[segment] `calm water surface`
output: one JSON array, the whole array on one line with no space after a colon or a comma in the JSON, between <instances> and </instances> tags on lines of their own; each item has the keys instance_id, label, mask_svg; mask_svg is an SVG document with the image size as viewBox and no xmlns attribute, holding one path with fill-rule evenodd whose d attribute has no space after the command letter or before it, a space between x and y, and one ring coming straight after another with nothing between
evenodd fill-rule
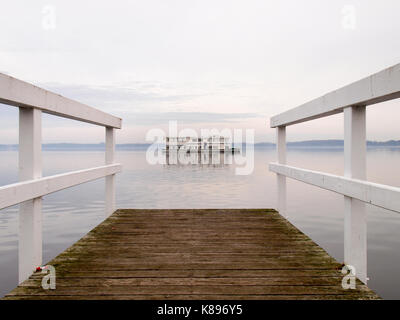
<instances>
[{"instance_id":1,"label":"calm water surface","mask_svg":"<svg viewBox=\"0 0 400 320\"><path fill-rule=\"evenodd\" d=\"M149 165L146 160L144 151L125 151L117 152L117 160L123 164L123 172L117 176L117 207L122 208L274 208L276 196L275 175L268 172L268 163L275 160L275 150L256 150L254 172L247 176L235 176L235 165L189 165L185 166ZM55 193L45 197L43 202L44 210L43 234L44 246L44 262L48 261L75 242L104 219L104 181L102 179ZM339 261L343 261L343 196L288 179L288 206L289 220L297 227L308 235ZM400 299L400 215L368 205L368 274L370 279L369 286L385 299ZM17 265L18 249L18 206L0 210L0 297L17 285L18 270ZM44 153L44 176L102 165L104 160L103 152L54 151ZM368 153L368 180L400 187L400 149L370 149ZM318 149L310 150L296 149L288 152L289 164L336 174L343 174L343 150L327 150ZM15 182L18 178L17 170L18 156L17 152L5 151L0 153L0 186Z\"/></svg>"}]
</instances>

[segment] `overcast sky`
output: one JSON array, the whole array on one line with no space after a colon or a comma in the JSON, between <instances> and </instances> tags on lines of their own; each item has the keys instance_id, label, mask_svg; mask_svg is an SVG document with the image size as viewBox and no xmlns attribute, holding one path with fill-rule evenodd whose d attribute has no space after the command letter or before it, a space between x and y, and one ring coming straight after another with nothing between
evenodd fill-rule
<instances>
[{"instance_id":1,"label":"overcast sky","mask_svg":"<svg viewBox=\"0 0 400 320\"><path fill-rule=\"evenodd\" d=\"M241 0L184 0L108 1L92 0L44 1L14 0L2 2L0 25L0 72L38 85L123 118L123 129L117 135L118 143L144 142L146 131L157 127L166 128L167 120L178 120L182 127L199 128L255 128L256 141L274 141L274 131L268 127L269 117L400 62L400 0L362 0L358 1L324 0ZM45 142L102 142L104 129L70 120L65 120L45 115L43 132ZM400 100L367 108L368 140L399 139ZM341 139L343 135L343 116L338 115L288 128L288 139L292 141L310 139ZM0 105L0 143L16 143L18 139L18 108Z\"/></svg>"}]
</instances>

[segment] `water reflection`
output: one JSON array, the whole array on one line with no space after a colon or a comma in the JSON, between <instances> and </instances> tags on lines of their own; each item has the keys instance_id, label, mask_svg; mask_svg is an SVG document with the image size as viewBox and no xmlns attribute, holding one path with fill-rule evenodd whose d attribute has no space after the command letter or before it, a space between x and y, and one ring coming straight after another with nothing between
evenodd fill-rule
<instances>
[{"instance_id":1,"label":"water reflection","mask_svg":"<svg viewBox=\"0 0 400 320\"><path fill-rule=\"evenodd\" d=\"M228 165L232 165L234 155L230 152L215 152L211 151L207 152L176 152L170 151L164 153L166 165L175 165L180 166L193 165L208 166L223 167Z\"/></svg>"},{"instance_id":2,"label":"water reflection","mask_svg":"<svg viewBox=\"0 0 400 320\"><path fill-rule=\"evenodd\" d=\"M175 164L170 159L179 155L169 155L169 164L150 165L146 158L146 151L117 151L115 160L123 164L123 172L117 176L117 208L272 208L276 206L276 176L268 171L268 163L275 160L275 149L255 149L254 173L244 176L235 175L235 170L239 165L231 153L203 154L193 153L180 155L184 160ZM55 193L44 197L43 223L44 261L48 261L83 236L104 219L104 179L94 181ZM339 261L343 261L343 196L293 180L288 180L288 212L290 222L308 235ZM368 205L368 254L369 286L385 298L400 298L400 236L400 215ZM18 206L0 210L0 297L17 285L18 273ZM369 149L367 153L368 181L400 187L400 149ZM314 150L288 149L289 164L298 167L341 175L343 174L343 150ZM43 152L44 175L56 174L104 164L104 152L57 152ZM0 185L18 181L18 157L17 152L0 152ZM245 157L243 152L239 157Z\"/></svg>"}]
</instances>

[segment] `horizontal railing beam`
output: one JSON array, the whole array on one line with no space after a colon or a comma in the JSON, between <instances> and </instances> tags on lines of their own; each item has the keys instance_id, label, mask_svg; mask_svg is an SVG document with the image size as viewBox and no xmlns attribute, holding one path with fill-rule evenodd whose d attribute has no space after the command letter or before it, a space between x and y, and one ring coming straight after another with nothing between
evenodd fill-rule
<instances>
[{"instance_id":1,"label":"horizontal railing beam","mask_svg":"<svg viewBox=\"0 0 400 320\"><path fill-rule=\"evenodd\" d=\"M73 100L64 97L58 94L51 92L28 83L14 78L4 74L0 73L0 103L18 107L36 108L41 110L46 113L62 117L98 125L120 129L122 120L119 118L99 110Z\"/></svg>"},{"instance_id":2,"label":"horizontal railing beam","mask_svg":"<svg viewBox=\"0 0 400 320\"><path fill-rule=\"evenodd\" d=\"M361 180L353 179L340 176L313 171L275 163L270 163L269 168L272 172L309 184L353 198L357 199L370 204L396 212L400 212L400 188L383 185Z\"/></svg>"},{"instance_id":3,"label":"horizontal railing beam","mask_svg":"<svg viewBox=\"0 0 400 320\"><path fill-rule=\"evenodd\" d=\"M327 94L293 109L287 111L271 118L270 123L271 127L287 126L335 114L342 112L345 107L361 105L366 106L398 98L400 97L400 63L389 68Z\"/></svg>"},{"instance_id":4,"label":"horizontal railing beam","mask_svg":"<svg viewBox=\"0 0 400 320\"><path fill-rule=\"evenodd\" d=\"M112 164L99 167L50 176L32 180L21 182L0 187L0 209L12 206L22 202L37 198L42 196L87 182L111 175L115 174L121 171L121 164Z\"/></svg>"}]
</instances>

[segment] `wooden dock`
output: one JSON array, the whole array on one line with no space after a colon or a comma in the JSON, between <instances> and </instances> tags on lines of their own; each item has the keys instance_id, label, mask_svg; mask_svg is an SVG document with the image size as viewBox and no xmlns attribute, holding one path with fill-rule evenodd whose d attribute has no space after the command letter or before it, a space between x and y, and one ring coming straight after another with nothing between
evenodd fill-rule
<instances>
[{"instance_id":1,"label":"wooden dock","mask_svg":"<svg viewBox=\"0 0 400 320\"><path fill-rule=\"evenodd\" d=\"M357 280L357 290L344 290L341 285L343 277L340 264L327 254L324 250L273 210L262 209L214 210L128 210L117 211L75 244L48 263L56 268L56 290L44 290L41 286L42 273L36 273L3 298L6 299L215 299L380 299L377 295Z\"/></svg>"}]
</instances>

